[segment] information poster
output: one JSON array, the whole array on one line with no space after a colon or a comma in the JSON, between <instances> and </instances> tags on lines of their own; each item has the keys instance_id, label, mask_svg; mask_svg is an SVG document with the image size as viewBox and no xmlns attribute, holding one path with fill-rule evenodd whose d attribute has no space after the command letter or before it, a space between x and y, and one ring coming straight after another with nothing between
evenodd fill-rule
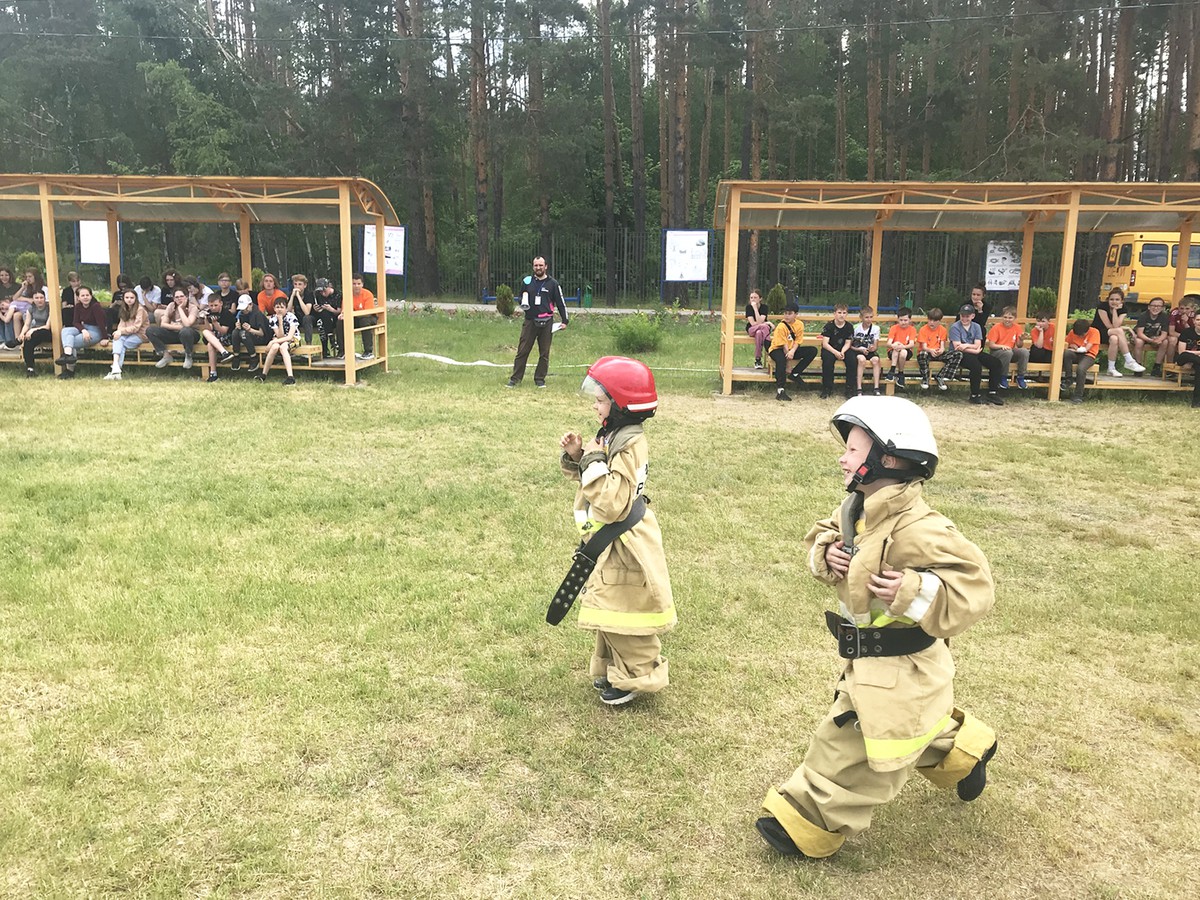
<instances>
[{"instance_id":1,"label":"information poster","mask_svg":"<svg viewBox=\"0 0 1200 900\"><path fill-rule=\"evenodd\" d=\"M384 242L385 262L385 271L387 275L404 275L405 245L405 226L385 226ZM376 226L367 224L364 228L364 242L363 271L369 273L377 273L376 246Z\"/></svg>"},{"instance_id":2,"label":"information poster","mask_svg":"<svg viewBox=\"0 0 1200 900\"><path fill-rule=\"evenodd\" d=\"M1005 241L992 241L987 246L985 274L985 286L988 291L1014 291L1019 289L1021 272L1021 254L1017 243Z\"/></svg>"},{"instance_id":3,"label":"information poster","mask_svg":"<svg viewBox=\"0 0 1200 900\"><path fill-rule=\"evenodd\" d=\"M666 230L665 235L664 260L664 282L707 282L709 278L708 266L709 262L709 232L700 230Z\"/></svg>"},{"instance_id":4,"label":"information poster","mask_svg":"<svg viewBox=\"0 0 1200 900\"><path fill-rule=\"evenodd\" d=\"M78 223L79 227L79 260L81 264L95 264L106 265L110 264L107 221L101 220L83 220Z\"/></svg>"}]
</instances>

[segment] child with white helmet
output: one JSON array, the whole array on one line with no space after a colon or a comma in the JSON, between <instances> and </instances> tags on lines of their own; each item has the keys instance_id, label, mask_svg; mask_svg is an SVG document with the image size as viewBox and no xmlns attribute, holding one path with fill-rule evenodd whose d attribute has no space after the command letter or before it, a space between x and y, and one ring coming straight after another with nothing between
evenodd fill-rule
<instances>
[{"instance_id":1,"label":"child with white helmet","mask_svg":"<svg viewBox=\"0 0 1200 900\"><path fill-rule=\"evenodd\" d=\"M820 858L834 855L846 839L868 828L875 807L893 798L914 770L939 787L955 787L961 800L975 800L986 786L986 766L998 747L993 729L953 705L954 667L947 641L978 621L994 604L994 585L986 557L948 519L929 508L922 496L923 482L933 476L939 453L927 415L909 400L890 397L856 397L845 402L832 417L832 430L846 445L839 460L848 496L830 518L816 523L805 538L812 575L836 589L841 609L825 616L846 665L836 686L834 704L812 737L804 762L782 786L768 791L756 827L769 846L786 855Z\"/></svg>"},{"instance_id":2,"label":"child with white helmet","mask_svg":"<svg viewBox=\"0 0 1200 900\"><path fill-rule=\"evenodd\" d=\"M561 620L578 594L581 599L578 626L597 635L589 669L603 703L614 706L629 702L640 694L659 691L668 685L668 661L661 656L660 634L675 627L676 617L659 525L644 493L648 467L648 449L642 423L657 411L657 397L653 375L646 365L633 359L609 356L590 366L581 389L591 400L601 426L595 438L584 444L582 436L570 431L560 440L562 470L579 484L574 505L575 517L582 539L573 564L546 616L551 625Z\"/></svg>"}]
</instances>

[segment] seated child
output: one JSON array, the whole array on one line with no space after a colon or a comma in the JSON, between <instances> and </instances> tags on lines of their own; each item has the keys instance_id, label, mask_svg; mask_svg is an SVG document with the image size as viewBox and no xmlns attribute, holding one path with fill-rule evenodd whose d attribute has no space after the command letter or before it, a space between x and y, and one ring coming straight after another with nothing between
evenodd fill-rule
<instances>
[{"instance_id":1,"label":"seated child","mask_svg":"<svg viewBox=\"0 0 1200 900\"><path fill-rule=\"evenodd\" d=\"M223 342L230 339L237 326L236 300L230 290L229 295L234 301L227 307L222 292L213 292L209 297L202 324L201 336L207 346L210 373L206 382L211 383L218 380L217 366L218 356L221 362L231 362L236 356Z\"/></svg>"},{"instance_id":2,"label":"seated child","mask_svg":"<svg viewBox=\"0 0 1200 900\"><path fill-rule=\"evenodd\" d=\"M1191 365L1194 375L1194 385L1191 408L1200 408L1200 331L1193 320L1192 324L1183 330L1177 343L1177 352L1176 361L1180 366Z\"/></svg>"},{"instance_id":3,"label":"seated child","mask_svg":"<svg viewBox=\"0 0 1200 900\"><path fill-rule=\"evenodd\" d=\"M749 301L745 309L745 326L747 334L755 340L755 359L754 368L759 369L763 368L762 354L764 344L768 342L772 336L772 328L768 319L769 307L762 299L758 289L750 291Z\"/></svg>"},{"instance_id":4,"label":"seated child","mask_svg":"<svg viewBox=\"0 0 1200 900\"><path fill-rule=\"evenodd\" d=\"M787 374L787 365L789 361L795 363L790 376L797 385L803 385L802 373L815 358L817 351L817 347L801 345L805 326L797 318L799 306L796 300L788 301L781 321L775 326L768 352L773 362L777 393L776 399L782 401L790 401L791 397L785 391L785 381Z\"/></svg>"},{"instance_id":5,"label":"seated child","mask_svg":"<svg viewBox=\"0 0 1200 900\"><path fill-rule=\"evenodd\" d=\"M275 315L268 320L268 332L269 338L265 357L261 373L255 375L255 381L265 381L271 366L277 354L281 356L284 363L286 374L283 385L292 385L296 383L293 374L290 351L300 344L299 334L300 330L299 322L295 315L287 311L288 300L281 292L275 301Z\"/></svg>"},{"instance_id":6,"label":"seated child","mask_svg":"<svg viewBox=\"0 0 1200 900\"><path fill-rule=\"evenodd\" d=\"M862 394L863 372L868 365L873 369L873 384L875 396L880 394L881 365L878 354L878 348L880 337L880 329L874 322L874 308L863 306L860 311L860 323L853 328L850 353L855 365L857 394Z\"/></svg>"},{"instance_id":7,"label":"seated child","mask_svg":"<svg viewBox=\"0 0 1200 900\"><path fill-rule=\"evenodd\" d=\"M941 360L942 366L936 378L937 387L943 391L947 390L947 381L953 379L962 357L961 351L950 349L947 328L942 324L943 314L941 308L933 307L927 313L927 322L917 333L918 353L918 363L920 371L922 389L927 390L930 385L930 363L934 360Z\"/></svg>"},{"instance_id":8,"label":"seated child","mask_svg":"<svg viewBox=\"0 0 1200 900\"><path fill-rule=\"evenodd\" d=\"M254 373L259 371L257 347L266 340L269 332L268 320L254 303L249 293L244 293L238 298L235 329L231 341L236 357L230 364L231 370L237 371L243 361L248 361L250 365L249 372Z\"/></svg>"},{"instance_id":9,"label":"seated child","mask_svg":"<svg viewBox=\"0 0 1200 900\"><path fill-rule=\"evenodd\" d=\"M1003 372L999 361L983 349L982 329L974 320L978 310L974 303L962 304L959 310L959 317L949 328L949 340L952 348L961 353L961 365L968 369L970 384L969 402L978 405L989 403L993 405L1004 405L1004 401L998 395L999 385ZM988 374L988 387L986 397L981 393L982 375L984 368ZM952 373L945 372L946 377L953 377Z\"/></svg>"},{"instance_id":10,"label":"seated child","mask_svg":"<svg viewBox=\"0 0 1200 900\"><path fill-rule=\"evenodd\" d=\"M1047 310L1038 310L1035 314L1035 323L1030 332L1029 362L1038 363L1052 363L1055 334L1055 324L1050 321L1051 313ZM1038 380L1044 380L1040 375Z\"/></svg>"},{"instance_id":11,"label":"seated child","mask_svg":"<svg viewBox=\"0 0 1200 900\"><path fill-rule=\"evenodd\" d=\"M904 369L916 346L917 332L911 323L912 309L902 307L897 314L897 322L888 331L887 344L890 368L886 378L890 381L894 380L898 389L905 389L905 378Z\"/></svg>"},{"instance_id":12,"label":"seated child","mask_svg":"<svg viewBox=\"0 0 1200 900\"><path fill-rule=\"evenodd\" d=\"M1182 300L1180 306L1170 312L1168 328L1168 350L1166 362L1172 362L1176 354L1181 334L1187 329L1194 326L1196 318L1196 302L1190 295Z\"/></svg>"},{"instance_id":13,"label":"seated child","mask_svg":"<svg viewBox=\"0 0 1200 900\"><path fill-rule=\"evenodd\" d=\"M1075 366L1074 391L1071 398L1072 403L1082 403L1087 372L1096 361L1101 339L1099 331L1091 325L1085 317L1075 321L1066 336L1063 359L1063 390L1067 390L1072 378L1072 366Z\"/></svg>"},{"instance_id":14,"label":"seated child","mask_svg":"<svg viewBox=\"0 0 1200 900\"><path fill-rule=\"evenodd\" d=\"M7 297L0 297L0 342L9 349L16 349L17 343L14 322L14 311L11 305L11 299Z\"/></svg>"},{"instance_id":15,"label":"seated child","mask_svg":"<svg viewBox=\"0 0 1200 900\"><path fill-rule=\"evenodd\" d=\"M1154 362L1150 371L1151 376L1161 377L1163 364L1166 360L1169 346L1169 317L1165 310L1165 304L1162 298L1151 299L1146 310L1138 319L1136 324L1133 356L1144 366L1143 352L1150 349L1154 354Z\"/></svg>"},{"instance_id":16,"label":"seated child","mask_svg":"<svg viewBox=\"0 0 1200 900\"><path fill-rule=\"evenodd\" d=\"M27 377L33 377L37 374L34 365L36 347L43 344L52 345L52 334L50 324L50 307L47 301L45 286L35 289L22 331L17 336L17 340L21 342Z\"/></svg>"},{"instance_id":17,"label":"seated child","mask_svg":"<svg viewBox=\"0 0 1200 900\"><path fill-rule=\"evenodd\" d=\"M986 349L1000 364L1002 373L999 384L1000 389L1007 389L1009 385L1008 373L1010 365L1015 357L1017 363L1017 374L1016 381L1018 389L1025 390L1027 386L1026 377L1029 358L1029 350L1023 347L1024 335L1023 328L1016 324L1016 308L1011 306L1003 309L1000 321L992 325L987 334Z\"/></svg>"},{"instance_id":18,"label":"seated child","mask_svg":"<svg viewBox=\"0 0 1200 900\"><path fill-rule=\"evenodd\" d=\"M849 397L855 395L854 380L851 374L850 346L852 342L853 326L847 322L848 306L842 302L834 305L833 319L823 327L821 336L822 384L820 396L826 399L832 392L835 367L837 361L842 361L845 375L845 395Z\"/></svg>"}]
</instances>

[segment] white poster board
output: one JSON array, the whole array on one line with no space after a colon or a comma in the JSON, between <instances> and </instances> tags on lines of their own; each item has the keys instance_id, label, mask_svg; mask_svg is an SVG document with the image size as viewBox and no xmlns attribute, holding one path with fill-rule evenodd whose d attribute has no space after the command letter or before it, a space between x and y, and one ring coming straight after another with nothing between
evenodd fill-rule
<instances>
[{"instance_id":1,"label":"white poster board","mask_svg":"<svg viewBox=\"0 0 1200 900\"><path fill-rule=\"evenodd\" d=\"M985 288L990 291L1014 291L1019 289L1021 270L1021 250L1015 242L1003 241L992 241L988 243L985 264Z\"/></svg>"},{"instance_id":2,"label":"white poster board","mask_svg":"<svg viewBox=\"0 0 1200 900\"><path fill-rule=\"evenodd\" d=\"M385 226L384 241L385 263L385 271L387 275L404 275L405 243L405 226ZM367 224L364 228L364 244L363 271L367 273L377 273L376 248L376 226Z\"/></svg>"},{"instance_id":3,"label":"white poster board","mask_svg":"<svg viewBox=\"0 0 1200 900\"><path fill-rule=\"evenodd\" d=\"M81 264L93 264L110 265L108 234L108 222L103 220L81 220L79 224L79 260ZM118 235L120 226L118 222Z\"/></svg>"},{"instance_id":4,"label":"white poster board","mask_svg":"<svg viewBox=\"0 0 1200 900\"><path fill-rule=\"evenodd\" d=\"M664 272L663 281L668 282L707 282L709 278L708 268L709 258L709 235L707 231L697 230L667 230L665 234L664 257Z\"/></svg>"}]
</instances>

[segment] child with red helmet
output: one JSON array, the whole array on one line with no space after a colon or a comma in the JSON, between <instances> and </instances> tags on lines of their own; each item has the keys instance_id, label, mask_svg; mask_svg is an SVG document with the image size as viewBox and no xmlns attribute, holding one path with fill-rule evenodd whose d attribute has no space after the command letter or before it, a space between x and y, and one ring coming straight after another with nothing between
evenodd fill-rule
<instances>
[{"instance_id":1,"label":"child with red helmet","mask_svg":"<svg viewBox=\"0 0 1200 900\"><path fill-rule=\"evenodd\" d=\"M560 441L563 474L579 482L574 505L576 522L582 537L581 552L605 525L620 535L593 557L596 563L580 593L579 628L595 632L596 639L590 665L594 687L601 692L601 700L608 705L621 705L644 693L657 692L668 685L668 664L661 654L660 634L674 627L676 618L659 526L644 494L648 465L648 450L642 423L656 413L657 397L653 375L645 363L622 357L603 357L589 368L581 389L591 398L601 426L596 436L585 444L581 435L569 431Z\"/></svg>"}]
</instances>

